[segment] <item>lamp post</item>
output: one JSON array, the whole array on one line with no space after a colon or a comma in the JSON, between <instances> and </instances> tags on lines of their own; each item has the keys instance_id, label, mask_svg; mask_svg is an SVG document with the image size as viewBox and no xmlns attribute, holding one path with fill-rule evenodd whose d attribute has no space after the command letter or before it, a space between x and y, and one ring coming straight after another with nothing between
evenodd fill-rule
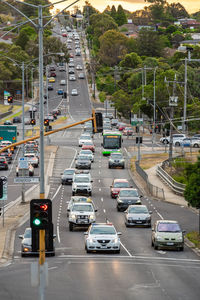
<instances>
[{"instance_id":1,"label":"lamp post","mask_svg":"<svg viewBox=\"0 0 200 300\"><path fill-rule=\"evenodd\" d=\"M153 97L153 126L152 141L152 149L154 148L154 144L156 136L156 130L155 132L156 124L156 83L155 85L156 81L156 71L158 67L155 67L154 72L154 82Z\"/></svg>"}]
</instances>

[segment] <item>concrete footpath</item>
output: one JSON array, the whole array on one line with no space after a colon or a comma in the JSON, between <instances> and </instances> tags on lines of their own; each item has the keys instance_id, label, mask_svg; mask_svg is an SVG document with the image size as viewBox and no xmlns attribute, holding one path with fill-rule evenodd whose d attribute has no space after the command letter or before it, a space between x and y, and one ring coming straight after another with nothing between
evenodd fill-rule
<instances>
[{"instance_id":1,"label":"concrete footpath","mask_svg":"<svg viewBox=\"0 0 200 300\"><path fill-rule=\"evenodd\" d=\"M14 247L15 233L18 227L29 219L30 211L29 213L30 207L30 199L38 199L40 196L40 185L38 184L30 187L25 193L25 204L21 204L21 195L14 201L9 205L9 209L6 210L5 215L4 224L3 228L3 219L1 215L0 219L0 265L5 263L11 258L13 251ZM45 146L45 197L48 197L50 187L49 182L49 177L52 176L54 161L58 146ZM19 185L19 189L22 187Z\"/></svg>"}]
</instances>

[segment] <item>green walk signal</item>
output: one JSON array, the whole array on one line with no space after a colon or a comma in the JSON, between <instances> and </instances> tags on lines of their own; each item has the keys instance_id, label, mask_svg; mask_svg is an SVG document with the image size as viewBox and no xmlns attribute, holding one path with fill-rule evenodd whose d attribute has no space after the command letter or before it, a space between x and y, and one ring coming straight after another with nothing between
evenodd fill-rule
<instances>
[{"instance_id":1,"label":"green walk signal","mask_svg":"<svg viewBox=\"0 0 200 300\"><path fill-rule=\"evenodd\" d=\"M41 224L41 220L37 218L38 219L34 219L33 222L34 225L39 226Z\"/></svg>"}]
</instances>

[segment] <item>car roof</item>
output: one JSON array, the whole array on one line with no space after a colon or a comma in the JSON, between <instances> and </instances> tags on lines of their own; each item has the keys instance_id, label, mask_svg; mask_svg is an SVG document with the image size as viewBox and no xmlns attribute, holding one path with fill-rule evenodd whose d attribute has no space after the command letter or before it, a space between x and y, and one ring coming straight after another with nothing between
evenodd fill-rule
<instances>
[{"instance_id":1,"label":"car roof","mask_svg":"<svg viewBox=\"0 0 200 300\"><path fill-rule=\"evenodd\" d=\"M128 180L126 179L115 179L113 180L114 184L116 182L128 182Z\"/></svg>"},{"instance_id":2,"label":"car roof","mask_svg":"<svg viewBox=\"0 0 200 300\"><path fill-rule=\"evenodd\" d=\"M109 226L110 228L110 226L114 227L115 226L111 223L93 223L92 222L91 227L95 226L93 227L100 227Z\"/></svg>"},{"instance_id":3,"label":"car roof","mask_svg":"<svg viewBox=\"0 0 200 300\"><path fill-rule=\"evenodd\" d=\"M178 221L172 220L157 220L156 223L169 223L173 224L177 223L178 225Z\"/></svg>"},{"instance_id":4,"label":"car roof","mask_svg":"<svg viewBox=\"0 0 200 300\"><path fill-rule=\"evenodd\" d=\"M144 207L148 209L146 205L138 205L140 204L136 205L138 204L132 204L134 205L129 205L129 207L127 208L134 207Z\"/></svg>"},{"instance_id":5,"label":"car roof","mask_svg":"<svg viewBox=\"0 0 200 300\"><path fill-rule=\"evenodd\" d=\"M138 191L138 189L136 188L122 188L120 191L120 192L124 190L134 190Z\"/></svg>"}]
</instances>

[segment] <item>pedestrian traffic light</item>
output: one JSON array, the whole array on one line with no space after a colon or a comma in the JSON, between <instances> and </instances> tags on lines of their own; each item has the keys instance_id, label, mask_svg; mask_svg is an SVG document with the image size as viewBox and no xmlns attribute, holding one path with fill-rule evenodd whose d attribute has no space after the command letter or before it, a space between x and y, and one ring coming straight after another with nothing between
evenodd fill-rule
<instances>
[{"instance_id":1,"label":"pedestrian traffic light","mask_svg":"<svg viewBox=\"0 0 200 300\"><path fill-rule=\"evenodd\" d=\"M49 227L52 223L52 204L51 200L47 199L32 199L30 203L30 227L33 229L39 229L37 230L44 229L48 229Z\"/></svg>"},{"instance_id":2,"label":"pedestrian traffic light","mask_svg":"<svg viewBox=\"0 0 200 300\"><path fill-rule=\"evenodd\" d=\"M35 119L31 119L31 125L35 125L36 124L36 120Z\"/></svg>"},{"instance_id":3,"label":"pedestrian traffic light","mask_svg":"<svg viewBox=\"0 0 200 300\"><path fill-rule=\"evenodd\" d=\"M141 137L136 137L136 144L142 144L143 140L143 138Z\"/></svg>"},{"instance_id":4,"label":"pedestrian traffic light","mask_svg":"<svg viewBox=\"0 0 200 300\"><path fill-rule=\"evenodd\" d=\"M3 181L1 177L0 180L0 198L3 198Z\"/></svg>"},{"instance_id":5,"label":"pedestrian traffic light","mask_svg":"<svg viewBox=\"0 0 200 300\"><path fill-rule=\"evenodd\" d=\"M44 119L44 126L49 126L49 120L48 119Z\"/></svg>"},{"instance_id":6,"label":"pedestrian traffic light","mask_svg":"<svg viewBox=\"0 0 200 300\"><path fill-rule=\"evenodd\" d=\"M8 100L7 98L8 103L13 103L13 96L8 96Z\"/></svg>"}]
</instances>

